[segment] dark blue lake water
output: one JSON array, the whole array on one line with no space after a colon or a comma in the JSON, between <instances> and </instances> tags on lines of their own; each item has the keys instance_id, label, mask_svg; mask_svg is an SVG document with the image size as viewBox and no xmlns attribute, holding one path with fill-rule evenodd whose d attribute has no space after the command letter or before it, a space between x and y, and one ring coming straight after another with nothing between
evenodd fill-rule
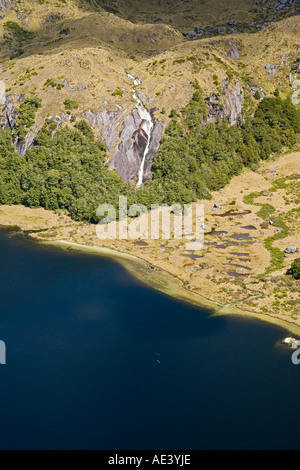
<instances>
[{"instance_id":1,"label":"dark blue lake water","mask_svg":"<svg viewBox=\"0 0 300 470\"><path fill-rule=\"evenodd\" d=\"M66 251L37 245L18 234L11 237L12 233L1 230L0 235L0 339L6 342L8 364L0 366L0 449L7 449L244 449L299 448L298 427L300 419L299 397L300 381L300 367L292 364L289 352L275 346L276 341L287 335L285 331L267 324L228 317L210 318L208 312L176 301L146 287L133 278L117 263L107 258Z\"/></svg>"}]
</instances>

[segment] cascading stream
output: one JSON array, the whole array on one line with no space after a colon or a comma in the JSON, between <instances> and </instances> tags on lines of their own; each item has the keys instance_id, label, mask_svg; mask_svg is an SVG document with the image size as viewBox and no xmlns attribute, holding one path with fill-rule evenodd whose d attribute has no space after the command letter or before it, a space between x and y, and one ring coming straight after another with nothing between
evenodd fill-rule
<instances>
[{"instance_id":1,"label":"cascading stream","mask_svg":"<svg viewBox=\"0 0 300 470\"><path fill-rule=\"evenodd\" d=\"M137 104L136 108L142 121L141 128L145 135L147 139L147 143L144 152L138 175L137 188L143 183L144 170L146 158L149 150L153 128L154 127L151 115L149 111L146 108L143 103L138 97L134 88L133 91L133 97ZM132 80L135 86L141 84L141 81L133 76L126 72L128 77Z\"/></svg>"}]
</instances>

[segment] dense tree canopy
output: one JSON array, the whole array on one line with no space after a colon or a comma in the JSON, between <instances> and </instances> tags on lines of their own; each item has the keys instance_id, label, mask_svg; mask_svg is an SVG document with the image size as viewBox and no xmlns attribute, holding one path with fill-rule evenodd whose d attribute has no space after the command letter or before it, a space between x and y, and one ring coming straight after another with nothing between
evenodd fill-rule
<instances>
[{"instance_id":1,"label":"dense tree canopy","mask_svg":"<svg viewBox=\"0 0 300 470\"><path fill-rule=\"evenodd\" d=\"M199 198L210 198L210 192L219 189L225 185L246 166L255 167L261 159L266 159L282 150L283 146L292 146L296 141L296 134L300 132L300 112L292 103L290 99L282 99L278 96L263 99L258 105L253 118L248 120L240 126L230 126L226 120L205 124L206 112L206 105L199 87L195 86L196 90L190 103L179 113L173 112L153 165L153 180L146 181L140 188L136 189L130 184L125 184L115 172L109 170L106 164L106 145L99 140L95 141L93 132L86 120L78 122L73 130L67 127L57 130L54 122L47 120L36 137L33 145L22 159L15 151L12 141L22 141L35 119L35 112L41 103L37 97L29 97L21 104L17 121L14 131L0 129L0 204L23 204L30 207L43 207L47 209L66 209L75 220L97 222L96 209L100 203L110 203L118 207L118 195L127 195L129 204L137 202L145 205L158 204L190 203Z\"/></svg>"}]
</instances>

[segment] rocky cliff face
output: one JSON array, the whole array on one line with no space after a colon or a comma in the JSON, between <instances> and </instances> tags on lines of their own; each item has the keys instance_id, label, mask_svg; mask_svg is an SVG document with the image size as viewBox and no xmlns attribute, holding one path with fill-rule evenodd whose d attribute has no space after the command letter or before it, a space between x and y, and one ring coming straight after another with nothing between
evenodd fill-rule
<instances>
[{"instance_id":1,"label":"rocky cliff face","mask_svg":"<svg viewBox=\"0 0 300 470\"><path fill-rule=\"evenodd\" d=\"M124 120L121 131L118 138L119 142L115 147L110 167L111 169L115 169L125 182L135 182L143 157L147 144L147 136L142 126L142 120L139 115L137 110L133 109L131 113ZM149 150L146 156L144 168L144 178L151 178L152 175L151 170L155 155L159 147L162 134L164 127L163 123L153 120L154 124L149 147Z\"/></svg>"},{"instance_id":2,"label":"rocky cliff face","mask_svg":"<svg viewBox=\"0 0 300 470\"><path fill-rule=\"evenodd\" d=\"M116 147L111 161L110 168L115 169L125 182L134 182L137 176L146 146L147 142L147 138L141 126L142 122L137 110L133 109L131 113L124 120L121 131L118 137L119 143Z\"/></svg>"},{"instance_id":3,"label":"rocky cliff face","mask_svg":"<svg viewBox=\"0 0 300 470\"><path fill-rule=\"evenodd\" d=\"M226 79L222 85L222 96L217 95L213 94L207 99L208 115L205 122L215 122L218 116L222 119L229 119L230 124L235 125L242 121L242 116L244 97L244 91L238 81L232 86L229 86L229 79Z\"/></svg>"},{"instance_id":4,"label":"rocky cliff face","mask_svg":"<svg viewBox=\"0 0 300 470\"><path fill-rule=\"evenodd\" d=\"M124 109L119 105L112 105L106 102L104 107L98 113L88 110L80 114L80 117L86 119L105 143L111 155L110 164L110 169L115 169L125 182L135 183L137 178L147 144L147 136L143 127L143 122L136 108L130 111L126 108ZM244 92L238 81L231 85L228 78L222 85L222 97L214 94L207 99L208 115L206 122L215 122L217 117L229 119L231 126L241 122ZM151 169L166 125L154 119L153 109L151 113L153 124L153 128L148 152L145 158L144 171L144 180L152 177ZM14 129L17 118L17 111L14 106L12 96L2 95L2 107L0 115L0 127ZM40 127L37 121L33 128L27 134L23 142L14 141L16 151L23 156L32 145ZM62 126L63 121L70 120L70 114L61 116L55 116L53 120L58 128ZM18 97L19 102L24 99L24 94Z\"/></svg>"},{"instance_id":5,"label":"rocky cliff face","mask_svg":"<svg viewBox=\"0 0 300 470\"><path fill-rule=\"evenodd\" d=\"M93 128L100 130L100 137L107 145L108 150L112 155L110 169L115 169L125 182L135 182L137 177L146 147L147 143L147 137L142 125L142 121L136 108L129 113L127 109L123 109L117 105L115 110L109 110L105 108L97 113L90 111L84 112L81 116L87 120ZM154 125L150 142L149 150L146 156L144 176L148 179L152 177L151 170L153 161L157 152L165 125L153 119Z\"/></svg>"},{"instance_id":6,"label":"rocky cliff face","mask_svg":"<svg viewBox=\"0 0 300 470\"><path fill-rule=\"evenodd\" d=\"M2 12L6 12L7 8L7 2L8 4L7 0L0 0L0 11Z\"/></svg>"},{"instance_id":7,"label":"rocky cliff face","mask_svg":"<svg viewBox=\"0 0 300 470\"><path fill-rule=\"evenodd\" d=\"M15 108L14 107L12 100L12 96L11 96L4 94L3 95L1 99L0 127L3 128L8 128L12 129L14 128L17 117L17 112Z\"/></svg>"},{"instance_id":8,"label":"rocky cliff face","mask_svg":"<svg viewBox=\"0 0 300 470\"><path fill-rule=\"evenodd\" d=\"M231 125L236 125L241 121L242 115L242 109L244 98L244 91L241 86L239 82L237 81L232 88L226 87L226 90L224 100L224 108L221 114L221 118L229 118Z\"/></svg>"},{"instance_id":9,"label":"rocky cliff face","mask_svg":"<svg viewBox=\"0 0 300 470\"><path fill-rule=\"evenodd\" d=\"M0 113L0 127L5 129L7 128L14 129L18 114L18 113L14 106L13 101L11 96L4 94L2 97L0 104L3 106ZM24 156L26 152L31 146L39 130L39 126L37 122L35 122L34 126L26 135L24 141L20 142L17 138L13 143L17 152L22 156ZM18 101L23 101L24 95L18 96Z\"/></svg>"},{"instance_id":10,"label":"rocky cliff face","mask_svg":"<svg viewBox=\"0 0 300 470\"><path fill-rule=\"evenodd\" d=\"M144 178L147 179L151 179L152 177L152 166L157 152L159 148L162 135L166 126L165 124L159 121L154 120L154 125L150 142L149 152L147 154L144 169Z\"/></svg>"},{"instance_id":11,"label":"rocky cliff face","mask_svg":"<svg viewBox=\"0 0 300 470\"><path fill-rule=\"evenodd\" d=\"M93 112L89 110L81 114L83 118L87 120L94 129L98 128L102 130L100 135L102 139L107 145L108 151L111 152L116 142L118 134L118 129L122 120L127 113L127 109L123 110L118 104L115 110L109 110L104 108L97 113ZM103 104L108 105L108 102Z\"/></svg>"},{"instance_id":12,"label":"rocky cliff face","mask_svg":"<svg viewBox=\"0 0 300 470\"><path fill-rule=\"evenodd\" d=\"M94 112L90 110L81 113L80 117L86 119L107 145L108 150L112 155L110 168L115 169L125 182L135 182L147 144L147 137L143 128L141 119L136 109L133 109L129 114L128 109L124 109L117 105L112 111L110 103L104 103L107 107L98 112ZM151 167L160 144L161 137L165 126L163 123L153 120L154 125L148 153L145 162L145 178L151 178ZM0 127L14 129L18 114L14 106L12 96L3 94L1 102L0 121ZM23 142L15 141L14 144L16 150L22 157L32 145L40 127L37 121L33 128L27 134ZM62 121L71 119L69 115L65 115L52 118L58 128L62 126ZM24 97L22 96L17 99L21 102Z\"/></svg>"},{"instance_id":13,"label":"rocky cliff face","mask_svg":"<svg viewBox=\"0 0 300 470\"><path fill-rule=\"evenodd\" d=\"M21 141L21 142L17 139L15 140L14 145L16 149L20 156L24 156L25 155L27 150L31 147L37 134L39 130L39 126L37 122L34 125L33 129L28 132L25 137L24 141Z\"/></svg>"}]
</instances>

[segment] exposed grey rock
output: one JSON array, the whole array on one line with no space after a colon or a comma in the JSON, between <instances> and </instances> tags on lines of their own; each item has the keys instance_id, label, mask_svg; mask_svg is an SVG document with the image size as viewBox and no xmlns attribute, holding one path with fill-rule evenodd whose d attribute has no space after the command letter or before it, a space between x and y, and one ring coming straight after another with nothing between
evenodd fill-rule
<instances>
[{"instance_id":1,"label":"exposed grey rock","mask_svg":"<svg viewBox=\"0 0 300 470\"><path fill-rule=\"evenodd\" d=\"M241 87L239 82L236 82L233 89L229 88L226 93L224 100L224 109L221 114L221 117L230 119L230 125L234 125L241 121L242 115L242 107L244 99L244 91Z\"/></svg>"},{"instance_id":2,"label":"exposed grey rock","mask_svg":"<svg viewBox=\"0 0 300 470\"><path fill-rule=\"evenodd\" d=\"M225 77L227 78L225 79L221 86L222 90L222 91L223 96L226 92L228 88L230 82L230 78L229 77Z\"/></svg>"},{"instance_id":3,"label":"exposed grey rock","mask_svg":"<svg viewBox=\"0 0 300 470\"><path fill-rule=\"evenodd\" d=\"M107 126L102 129L101 133L101 137L105 142L107 145L108 151L111 152L113 148L116 143L118 131L118 128L122 119L125 115L127 113L127 109L125 109L125 110L111 121Z\"/></svg>"},{"instance_id":4,"label":"exposed grey rock","mask_svg":"<svg viewBox=\"0 0 300 470\"><path fill-rule=\"evenodd\" d=\"M257 87L250 87L250 89L253 95L258 92L260 96L260 100L262 100L265 96L265 94L261 88Z\"/></svg>"},{"instance_id":5,"label":"exposed grey rock","mask_svg":"<svg viewBox=\"0 0 300 470\"><path fill-rule=\"evenodd\" d=\"M90 124L93 128L101 128L101 137L107 145L108 151L111 152L113 148L116 143L118 132L119 125L122 119L127 112L126 108L120 114L121 107L117 105L117 109L114 111L110 111L104 108L99 113L95 113L89 110L81 114L81 117L87 119Z\"/></svg>"},{"instance_id":6,"label":"exposed grey rock","mask_svg":"<svg viewBox=\"0 0 300 470\"><path fill-rule=\"evenodd\" d=\"M13 129L17 118L17 112L13 105L12 98L10 95L4 95L1 104L3 104L4 105L1 111L0 118L0 127Z\"/></svg>"},{"instance_id":7,"label":"exposed grey rock","mask_svg":"<svg viewBox=\"0 0 300 470\"><path fill-rule=\"evenodd\" d=\"M61 19L62 15L58 13L49 13L46 18L47 23L48 22L51 22L56 21Z\"/></svg>"},{"instance_id":8,"label":"exposed grey rock","mask_svg":"<svg viewBox=\"0 0 300 470\"><path fill-rule=\"evenodd\" d=\"M220 204L216 203L214 204L214 208L218 209L222 209L221 208Z\"/></svg>"},{"instance_id":9,"label":"exposed grey rock","mask_svg":"<svg viewBox=\"0 0 300 470\"><path fill-rule=\"evenodd\" d=\"M152 177L152 166L157 152L159 148L161 139L164 129L166 126L166 124L159 121L154 120L154 126L152 132L150 143L149 151L147 154L145 163L144 168L144 179L151 179Z\"/></svg>"},{"instance_id":10,"label":"exposed grey rock","mask_svg":"<svg viewBox=\"0 0 300 470\"><path fill-rule=\"evenodd\" d=\"M115 147L110 165L110 169L115 169L125 182L135 182L143 157L147 142L147 135L143 129L142 122L137 109L133 109L131 113L127 115L123 123L122 128L118 139L120 143ZM146 156L144 168L144 178L152 178L151 169L157 151L159 147L162 133L165 125L159 121L154 121L154 126L152 132L150 143L149 150Z\"/></svg>"},{"instance_id":11,"label":"exposed grey rock","mask_svg":"<svg viewBox=\"0 0 300 470\"><path fill-rule=\"evenodd\" d=\"M17 98L20 103L22 103L23 102L25 98L25 94L20 94Z\"/></svg>"},{"instance_id":12,"label":"exposed grey rock","mask_svg":"<svg viewBox=\"0 0 300 470\"><path fill-rule=\"evenodd\" d=\"M278 65L272 65L268 63L264 65L264 67L267 72L270 76L276 74L278 70Z\"/></svg>"},{"instance_id":13,"label":"exposed grey rock","mask_svg":"<svg viewBox=\"0 0 300 470\"><path fill-rule=\"evenodd\" d=\"M186 33L183 34L191 40L193 40L197 39L197 35L195 31L189 31Z\"/></svg>"},{"instance_id":14,"label":"exposed grey rock","mask_svg":"<svg viewBox=\"0 0 300 470\"><path fill-rule=\"evenodd\" d=\"M122 177L125 182L134 182L137 176L147 142L147 137L141 128L142 121L136 109L133 110L125 119L119 137L120 142L116 148L110 165L110 169L116 169L117 173Z\"/></svg>"},{"instance_id":15,"label":"exposed grey rock","mask_svg":"<svg viewBox=\"0 0 300 470\"><path fill-rule=\"evenodd\" d=\"M20 156L24 156L26 152L32 145L37 134L39 130L39 127L37 122L36 122L33 129L28 132L25 137L24 142L20 142L16 141L14 143L16 150L19 154Z\"/></svg>"},{"instance_id":16,"label":"exposed grey rock","mask_svg":"<svg viewBox=\"0 0 300 470\"><path fill-rule=\"evenodd\" d=\"M239 59L240 57L239 50L238 52L237 46L236 44L231 42L230 40L229 43L230 47L231 45L231 50L229 51L228 56L234 59Z\"/></svg>"},{"instance_id":17,"label":"exposed grey rock","mask_svg":"<svg viewBox=\"0 0 300 470\"><path fill-rule=\"evenodd\" d=\"M7 4L8 4L7 0L0 0L0 11L2 12L6 12L7 10Z\"/></svg>"},{"instance_id":18,"label":"exposed grey rock","mask_svg":"<svg viewBox=\"0 0 300 470\"><path fill-rule=\"evenodd\" d=\"M71 119L72 114L71 116L71 114L63 113L62 114L62 118L63 120L67 120L70 121Z\"/></svg>"},{"instance_id":19,"label":"exposed grey rock","mask_svg":"<svg viewBox=\"0 0 300 470\"><path fill-rule=\"evenodd\" d=\"M278 170L273 168L269 169L266 171L269 173L278 173Z\"/></svg>"},{"instance_id":20,"label":"exposed grey rock","mask_svg":"<svg viewBox=\"0 0 300 470\"><path fill-rule=\"evenodd\" d=\"M118 110L114 111L110 111L106 109L104 109L99 112L95 113L90 110L86 111L87 112L82 113L82 117L88 120L91 126L93 127L97 127L108 126L118 113Z\"/></svg>"},{"instance_id":21,"label":"exposed grey rock","mask_svg":"<svg viewBox=\"0 0 300 470\"><path fill-rule=\"evenodd\" d=\"M287 247L284 251L284 253L291 254L292 254L298 251L297 247L291 246L289 247Z\"/></svg>"},{"instance_id":22,"label":"exposed grey rock","mask_svg":"<svg viewBox=\"0 0 300 470\"><path fill-rule=\"evenodd\" d=\"M218 116L222 119L229 118L231 125L236 124L242 120L242 109L244 98L244 91L241 87L239 82L235 82L234 88L229 88L230 79L227 77L222 84L222 92L223 98L215 94L210 95L210 97L206 98L208 113L204 123L211 122L215 122Z\"/></svg>"}]
</instances>

